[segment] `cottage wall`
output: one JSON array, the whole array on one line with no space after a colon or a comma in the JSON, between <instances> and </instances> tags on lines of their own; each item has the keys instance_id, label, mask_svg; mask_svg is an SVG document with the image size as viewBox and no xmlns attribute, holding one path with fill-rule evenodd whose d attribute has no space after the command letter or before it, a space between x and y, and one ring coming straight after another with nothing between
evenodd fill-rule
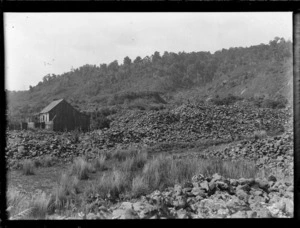
<instances>
[{"instance_id":1,"label":"cottage wall","mask_svg":"<svg viewBox=\"0 0 300 228\"><path fill-rule=\"evenodd\" d=\"M82 114L71 106L71 105L64 101L60 103L49 112L49 120L47 121L53 121L53 123L49 124L48 130L49 129L53 128L54 131L75 130L76 128L80 128L83 130L88 130L89 126L89 117Z\"/></svg>"}]
</instances>

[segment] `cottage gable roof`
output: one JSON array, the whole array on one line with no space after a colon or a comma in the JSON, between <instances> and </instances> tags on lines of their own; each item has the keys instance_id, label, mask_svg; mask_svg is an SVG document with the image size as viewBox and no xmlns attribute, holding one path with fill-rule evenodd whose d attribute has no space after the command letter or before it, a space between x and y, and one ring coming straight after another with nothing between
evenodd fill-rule
<instances>
[{"instance_id":1,"label":"cottage gable roof","mask_svg":"<svg viewBox=\"0 0 300 228\"><path fill-rule=\"evenodd\" d=\"M40 112L41 113L46 113L50 111L65 99L58 99L60 100L55 100L53 101Z\"/></svg>"}]
</instances>

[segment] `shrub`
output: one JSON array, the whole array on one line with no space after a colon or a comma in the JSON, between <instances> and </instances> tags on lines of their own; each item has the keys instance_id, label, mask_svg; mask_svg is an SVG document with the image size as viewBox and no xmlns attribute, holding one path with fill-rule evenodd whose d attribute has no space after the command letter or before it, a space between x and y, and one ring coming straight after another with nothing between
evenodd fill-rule
<instances>
[{"instance_id":1,"label":"shrub","mask_svg":"<svg viewBox=\"0 0 300 228\"><path fill-rule=\"evenodd\" d=\"M24 175L33 175L34 173L35 164L34 163L32 160L26 159L22 164L22 171Z\"/></svg>"},{"instance_id":2,"label":"shrub","mask_svg":"<svg viewBox=\"0 0 300 228\"><path fill-rule=\"evenodd\" d=\"M72 173L76 175L80 181L81 180L88 179L88 174L91 169L91 165L82 158L77 158L76 160L75 158L74 164L72 166Z\"/></svg>"}]
</instances>

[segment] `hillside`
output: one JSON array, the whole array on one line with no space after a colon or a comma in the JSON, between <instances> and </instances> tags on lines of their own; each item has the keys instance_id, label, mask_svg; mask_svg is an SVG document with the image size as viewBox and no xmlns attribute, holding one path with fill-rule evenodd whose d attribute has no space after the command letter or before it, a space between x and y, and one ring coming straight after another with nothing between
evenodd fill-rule
<instances>
[{"instance_id":1,"label":"hillside","mask_svg":"<svg viewBox=\"0 0 300 228\"><path fill-rule=\"evenodd\" d=\"M263 96L267 98L277 99L282 96L291 101L292 95L292 43L278 37L268 43L249 47L237 47L218 51L213 54L209 52L173 53L166 52L162 55L158 52L144 58L137 57L133 62L129 57L125 57L122 65L115 61L108 64L92 65L86 65L61 75L47 75L35 86L31 86L29 91L7 91L8 109L8 116L10 120L20 120L27 116L40 110L55 98L64 98L80 110L87 112L92 112L104 106L127 104L138 101L146 103L156 103L160 104L177 102L178 100L195 99L206 100L217 96L224 97L230 94L246 98Z\"/></svg>"}]
</instances>

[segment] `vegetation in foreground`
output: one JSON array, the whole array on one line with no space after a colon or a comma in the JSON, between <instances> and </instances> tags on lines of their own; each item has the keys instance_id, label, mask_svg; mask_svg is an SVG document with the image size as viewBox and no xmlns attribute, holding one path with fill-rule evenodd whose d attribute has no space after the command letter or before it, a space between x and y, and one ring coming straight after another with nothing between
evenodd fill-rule
<instances>
[{"instance_id":1,"label":"vegetation in foreground","mask_svg":"<svg viewBox=\"0 0 300 228\"><path fill-rule=\"evenodd\" d=\"M174 160L171 156L159 154L161 155L152 156L144 149L139 150L134 148L126 150L116 150L109 157L101 153L98 158L92 162L88 162L83 158L76 158L71 168L62 174L51 194L46 195L44 192L40 192L30 197L14 189L9 189L8 193L8 207L9 217L13 219L44 219L46 215L57 213L72 213L75 211L85 211L89 208L93 207L87 199L92 195L97 195L113 203L120 199L136 197L150 193L155 190L162 190L168 187L187 182L195 175L201 173L208 176L217 173L225 177L232 178L253 178L257 176L258 172L253 163L242 161L231 162L214 159L209 160L197 159L180 159ZM91 174L96 172L97 179L91 180L81 193L79 187L80 182L89 179ZM26 161L27 166L31 167L35 164L31 161Z\"/></svg>"}]
</instances>

